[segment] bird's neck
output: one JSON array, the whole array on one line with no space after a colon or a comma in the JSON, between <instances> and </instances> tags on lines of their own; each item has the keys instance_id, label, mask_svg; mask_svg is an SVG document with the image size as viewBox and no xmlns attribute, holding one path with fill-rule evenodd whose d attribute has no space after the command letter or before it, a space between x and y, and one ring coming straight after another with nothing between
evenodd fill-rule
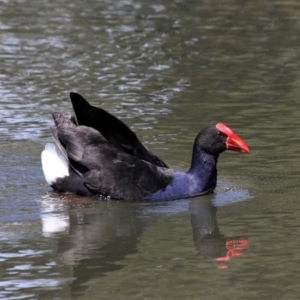
<instances>
[{"instance_id":1,"label":"bird's neck","mask_svg":"<svg viewBox=\"0 0 300 300\"><path fill-rule=\"evenodd\" d=\"M191 175L202 184L202 190L205 191L211 190L215 188L217 183L217 167L216 169L218 159L218 155L215 155L209 154L203 151L193 151L191 166L188 172Z\"/></svg>"}]
</instances>

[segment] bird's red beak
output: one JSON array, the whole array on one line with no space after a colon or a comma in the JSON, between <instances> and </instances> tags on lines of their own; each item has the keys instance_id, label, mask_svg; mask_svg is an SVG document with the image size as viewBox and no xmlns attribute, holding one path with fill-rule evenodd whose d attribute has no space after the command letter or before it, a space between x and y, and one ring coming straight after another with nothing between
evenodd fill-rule
<instances>
[{"instance_id":1,"label":"bird's red beak","mask_svg":"<svg viewBox=\"0 0 300 300\"><path fill-rule=\"evenodd\" d=\"M226 143L226 149L242 153L250 153L250 151L246 143L237 135L229 128L225 125L221 123L217 123L216 127L219 131L229 137L227 138Z\"/></svg>"}]
</instances>

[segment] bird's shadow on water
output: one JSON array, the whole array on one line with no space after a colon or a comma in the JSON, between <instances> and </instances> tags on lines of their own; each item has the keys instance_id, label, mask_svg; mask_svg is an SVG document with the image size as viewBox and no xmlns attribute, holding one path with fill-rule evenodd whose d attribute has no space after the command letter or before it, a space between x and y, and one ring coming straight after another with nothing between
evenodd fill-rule
<instances>
[{"instance_id":1,"label":"bird's shadow on water","mask_svg":"<svg viewBox=\"0 0 300 300\"><path fill-rule=\"evenodd\" d=\"M122 262L127 255L137 253L137 248L144 230L150 226L154 226L155 222L160 218L174 214L189 213L191 222L193 239L198 255L207 260L216 261L219 269L227 268L226 261L241 255L243 250L247 249L249 245L247 237L226 237L219 228L217 218L217 207L251 199L248 191L230 188L226 189L221 188L217 193L197 198L174 201L166 203L144 203L100 202L87 198L81 198L74 195L61 195L52 193L41 201L43 235L48 238L53 238L56 242L56 253L58 264L72 266L74 279L71 284L71 288L73 296L82 294L85 289L85 283L92 279L123 268Z\"/></svg>"}]
</instances>

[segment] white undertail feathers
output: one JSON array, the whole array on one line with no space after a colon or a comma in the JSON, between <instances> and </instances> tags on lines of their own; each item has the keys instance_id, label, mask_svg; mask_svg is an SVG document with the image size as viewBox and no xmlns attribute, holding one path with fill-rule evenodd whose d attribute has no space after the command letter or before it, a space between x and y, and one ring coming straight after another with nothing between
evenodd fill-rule
<instances>
[{"instance_id":1,"label":"white undertail feathers","mask_svg":"<svg viewBox=\"0 0 300 300\"><path fill-rule=\"evenodd\" d=\"M53 184L58 178L62 178L66 176L69 176L69 165L67 160L63 155L59 149L54 145L56 144L48 143L45 146L45 148L42 153L41 156L42 167L44 174L46 180L49 185Z\"/></svg>"}]
</instances>

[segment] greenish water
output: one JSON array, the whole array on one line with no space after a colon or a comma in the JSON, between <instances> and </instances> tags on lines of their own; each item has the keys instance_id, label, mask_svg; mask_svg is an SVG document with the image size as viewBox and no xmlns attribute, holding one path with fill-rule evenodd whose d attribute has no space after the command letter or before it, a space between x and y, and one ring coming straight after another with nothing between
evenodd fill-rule
<instances>
[{"instance_id":1,"label":"greenish water","mask_svg":"<svg viewBox=\"0 0 300 300\"><path fill-rule=\"evenodd\" d=\"M95 1L72 1L0 0L0 293L1 299L295 299L299 299L300 174L299 152L300 138L300 53L299 32L300 9L298 1L164 1L158 2L138 0ZM185 170L189 167L193 139L202 127L215 122L224 122L246 141L251 150L250 156L227 152L220 156L218 167L218 186L214 194L200 198L162 203L142 203L98 202L92 199L54 194L46 184L41 171L40 154L45 143L50 141L51 111L72 112L68 95L70 91L77 91L95 105L101 106L125 121L150 148L173 168Z\"/></svg>"}]
</instances>

